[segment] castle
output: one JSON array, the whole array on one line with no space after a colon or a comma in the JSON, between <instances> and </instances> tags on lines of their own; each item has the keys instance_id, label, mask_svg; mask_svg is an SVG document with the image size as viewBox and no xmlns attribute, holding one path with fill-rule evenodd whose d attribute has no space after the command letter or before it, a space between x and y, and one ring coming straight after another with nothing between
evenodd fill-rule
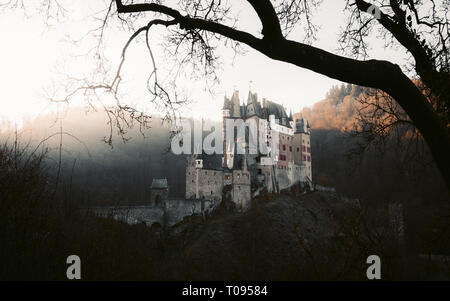
<instances>
[{"instance_id":1,"label":"castle","mask_svg":"<svg viewBox=\"0 0 450 301\"><path fill-rule=\"evenodd\" d=\"M249 92L247 102L241 105L238 91L235 91L230 99L225 97L222 113L223 119L222 135L223 149L223 155L208 155L204 154L194 155L189 158L186 170L186 199L201 199L216 203L226 196L233 202L239 210L245 211L250 205L251 199L263 191L275 193L299 183L305 189L312 188L310 129L308 122L303 117L293 118L292 112L288 115L283 106L264 99L259 103L256 93ZM228 124L238 124L238 120L255 126L255 131L245 130L243 137L238 137L236 127L229 127ZM267 146L266 152L255 152L254 145ZM244 151L239 152L239 148Z\"/></svg>"}]
</instances>

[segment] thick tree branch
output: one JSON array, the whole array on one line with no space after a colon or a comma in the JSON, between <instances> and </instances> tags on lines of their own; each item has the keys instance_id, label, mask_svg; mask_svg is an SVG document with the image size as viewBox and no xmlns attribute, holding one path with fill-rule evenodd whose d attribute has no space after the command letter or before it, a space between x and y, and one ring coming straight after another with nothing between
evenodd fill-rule
<instances>
[{"instance_id":1,"label":"thick tree branch","mask_svg":"<svg viewBox=\"0 0 450 301\"><path fill-rule=\"evenodd\" d=\"M280 24L279 19L273 6L270 0L247 0L251 5L256 12L258 16L262 23L263 28L262 33L265 38L272 39L278 39L282 37L282 32Z\"/></svg>"},{"instance_id":2,"label":"thick tree branch","mask_svg":"<svg viewBox=\"0 0 450 301\"><path fill-rule=\"evenodd\" d=\"M404 13L400 8L395 0L393 0L391 6L396 16L396 18L389 16L382 12L381 13L378 22L392 34L398 42L408 50L413 56L416 62L416 69L419 75L426 81L435 70L432 62L425 49L411 31L408 30L404 21ZM355 0L356 5L359 10L366 13L372 5L364 0ZM399 20L395 23L394 19Z\"/></svg>"},{"instance_id":3,"label":"thick tree branch","mask_svg":"<svg viewBox=\"0 0 450 301\"><path fill-rule=\"evenodd\" d=\"M218 34L236 41L244 43L258 50L260 50L262 46L262 40L250 34L219 23L197 18L192 18L188 16L184 16L179 12L163 5L153 3L145 4L135 4L123 5L121 0L116 0L116 2L118 13L146 12L153 12L165 14L173 18L172 22L178 24L181 29L198 29L207 31Z\"/></svg>"},{"instance_id":4,"label":"thick tree branch","mask_svg":"<svg viewBox=\"0 0 450 301\"><path fill-rule=\"evenodd\" d=\"M166 6L155 3L144 3L130 4L124 5L121 0L115 0L118 13L133 13L144 12L148 11L151 12L155 12L167 15L172 17L175 19L182 17L180 13L178 11Z\"/></svg>"}]
</instances>

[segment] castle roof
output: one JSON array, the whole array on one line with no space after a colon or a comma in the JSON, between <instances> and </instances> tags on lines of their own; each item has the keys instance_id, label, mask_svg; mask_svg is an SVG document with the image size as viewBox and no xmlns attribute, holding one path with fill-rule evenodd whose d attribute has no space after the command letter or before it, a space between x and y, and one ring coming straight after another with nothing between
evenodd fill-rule
<instances>
[{"instance_id":1,"label":"castle roof","mask_svg":"<svg viewBox=\"0 0 450 301\"><path fill-rule=\"evenodd\" d=\"M168 183L167 179L163 178L165 179L153 179L151 186L152 189L167 189L168 187Z\"/></svg>"},{"instance_id":2,"label":"castle roof","mask_svg":"<svg viewBox=\"0 0 450 301\"><path fill-rule=\"evenodd\" d=\"M250 90L247 99L247 103L242 105L240 104L239 95L238 91L235 91L232 96L231 100L226 97L225 96L223 108L230 111L230 117L237 118L243 118L241 117L249 118L253 116L256 116L263 119L268 119L270 115L274 115L279 124L290 128L290 121L293 121L292 112L288 115L285 109L282 105L276 103L265 99L263 99L262 104L258 101L258 97L257 93L252 93Z\"/></svg>"},{"instance_id":3,"label":"castle roof","mask_svg":"<svg viewBox=\"0 0 450 301\"><path fill-rule=\"evenodd\" d=\"M273 115L275 116L275 119L278 119L278 123L284 126L290 127L290 125L288 121L289 118L284 107L281 105L274 102L269 101L265 99L263 99L263 108L265 111L266 118L268 118L268 116Z\"/></svg>"},{"instance_id":4,"label":"castle roof","mask_svg":"<svg viewBox=\"0 0 450 301\"><path fill-rule=\"evenodd\" d=\"M231 110L232 106L231 102L225 95L224 100L224 104L222 109L224 109Z\"/></svg>"},{"instance_id":5,"label":"castle roof","mask_svg":"<svg viewBox=\"0 0 450 301\"><path fill-rule=\"evenodd\" d=\"M295 127L295 133L303 133L310 134L310 126L308 122L305 118L301 117L297 119L296 118Z\"/></svg>"}]
</instances>

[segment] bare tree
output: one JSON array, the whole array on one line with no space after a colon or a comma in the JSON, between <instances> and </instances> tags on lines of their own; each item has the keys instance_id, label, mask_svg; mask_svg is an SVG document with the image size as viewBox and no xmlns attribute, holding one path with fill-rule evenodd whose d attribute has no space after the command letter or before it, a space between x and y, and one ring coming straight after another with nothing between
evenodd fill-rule
<instances>
[{"instance_id":1,"label":"bare tree","mask_svg":"<svg viewBox=\"0 0 450 301\"><path fill-rule=\"evenodd\" d=\"M381 152L385 152L389 147L398 154L403 154L404 158L397 158L405 163L414 160L423 164L427 163L424 157L425 151L425 146L422 137L415 126L413 122L406 113L392 97L382 91L374 89L364 89L364 92L359 95L354 106L356 110L354 126L349 132L351 136L363 139L358 139L355 147L351 149L349 155L363 155L368 148L372 147Z\"/></svg>"},{"instance_id":2,"label":"bare tree","mask_svg":"<svg viewBox=\"0 0 450 301\"><path fill-rule=\"evenodd\" d=\"M347 24L339 40L343 52L339 56L307 44L314 39L315 27L311 19L312 10L322 2L318 0L246 0L257 15L262 26L261 35L255 35L237 27L231 11L234 2L221 0L137 1L114 0L110 2L103 25L107 25L109 19L115 16L134 31L123 51L123 60L130 42L141 34L145 34L147 41L150 29L157 25L166 27L169 33L165 42L174 55L184 54L181 63L189 62L202 70L204 75L214 78L217 59L215 52L219 40L237 47L244 44L275 60L286 62L349 83L381 90L388 94L401 106L427 143L442 175L450 190L450 172L449 101L450 97L449 22L449 0L346 0L347 5L343 13L348 15ZM398 65L388 61L367 59L367 38L373 29L379 29L387 46L401 46L411 58L404 71ZM156 97L164 99L164 104L170 106L178 101L170 97L168 90L159 84L155 67L149 82L149 91ZM288 34L295 26L306 26L306 40L302 42L289 39ZM112 85L100 87L114 91L120 81L120 69ZM412 78L420 79L424 86L425 93L414 84ZM132 25L143 19L147 19L146 25L136 29Z\"/></svg>"}]
</instances>

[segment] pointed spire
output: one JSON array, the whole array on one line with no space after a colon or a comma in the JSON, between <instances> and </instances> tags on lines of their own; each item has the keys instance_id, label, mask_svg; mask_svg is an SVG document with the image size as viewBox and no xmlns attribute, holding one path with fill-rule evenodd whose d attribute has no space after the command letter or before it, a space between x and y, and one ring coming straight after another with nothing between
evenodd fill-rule
<instances>
[{"instance_id":1,"label":"pointed spire","mask_svg":"<svg viewBox=\"0 0 450 301\"><path fill-rule=\"evenodd\" d=\"M232 97L231 101L232 109L232 117L241 117L240 107L239 92L240 91L235 90Z\"/></svg>"},{"instance_id":2,"label":"pointed spire","mask_svg":"<svg viewBox=\"0 0 450 301\"><path fill-rule=\"evenodd\" d=\"M249 91L247 99L247 105L253 103L253 95L251 91Z\"/></svg>"},{"instance_id":3,"label":"pointed spire","mask_svg":"<svg viewBox=\"0 0 450 301\"><path fill-rule=\"evenodd\" d=\"M300 116L297 120L296 118L295 129L295 133L305 133L305 126L303 117Z\"/></svg>"},{"instance_id":4,"label":"pointed spire","mask_svg":"<svg viewBox=\"0 0 450 301\"><path fill-rule=\"evenodd\" d=\"M224 103L223 107L224 111L226 109L230 110L231 108L231 103L229 99L225 96L224 99Z\"/></svg>"}]
</instances>

